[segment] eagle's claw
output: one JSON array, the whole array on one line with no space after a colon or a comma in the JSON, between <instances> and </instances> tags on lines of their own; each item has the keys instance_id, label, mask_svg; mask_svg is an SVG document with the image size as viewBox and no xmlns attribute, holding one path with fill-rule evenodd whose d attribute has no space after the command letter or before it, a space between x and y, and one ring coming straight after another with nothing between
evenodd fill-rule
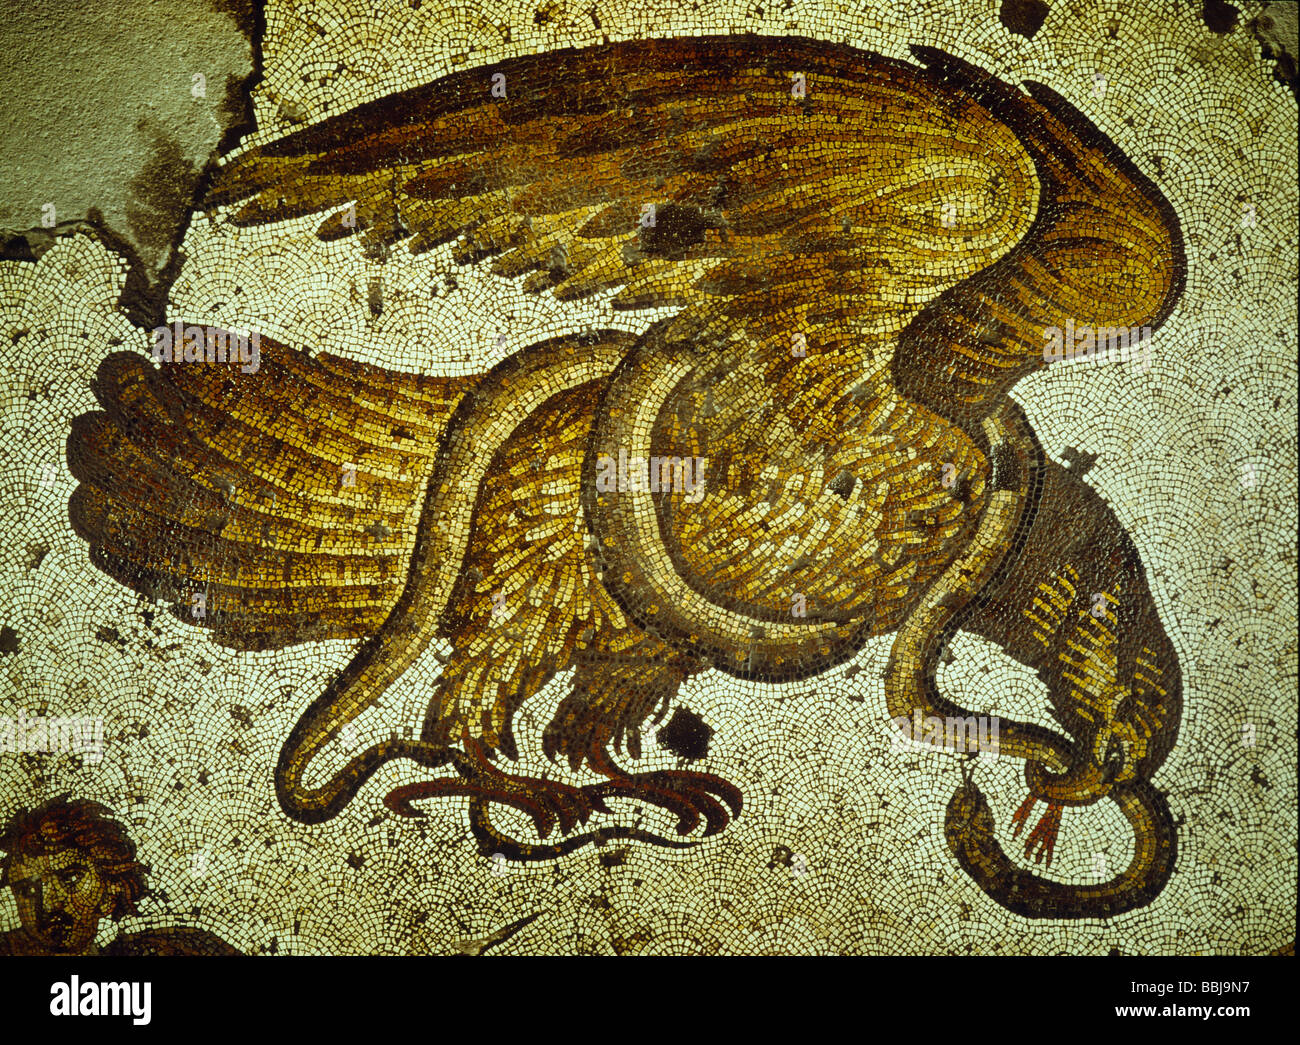
<instances>
[{"instance_id":1,"label":"eagle's claw","mask_svg":"<svg viewBox=\"0 0 1300 1045\"><path fill-rule=\"evenodd\" d=\"M627 797L639 799L662 807L678 815L677 834L689 834L699 823L702 815L705 821L704 837L716 834L728 825L733 815L739 815L743 804L742 792L726 780L711 774L682 770L663 770L637 774L622 773L605 782L583 788L587 793L598 800L608 797Z\"/></svg>"}]
</instances>

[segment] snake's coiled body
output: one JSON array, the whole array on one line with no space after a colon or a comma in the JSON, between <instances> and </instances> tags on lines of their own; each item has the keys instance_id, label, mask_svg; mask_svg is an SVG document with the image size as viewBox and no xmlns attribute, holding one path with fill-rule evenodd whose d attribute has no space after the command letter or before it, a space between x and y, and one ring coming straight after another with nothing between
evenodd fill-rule
<instances>
[{"instance_id":1,"label":"snake's coiled body","mask_svg":"<svg viewBox=\"0 0 1300 1045\"><path fill-rule=\"evenodd\" d=\"M1119 807L1133 831L1136 849L1127 869L1099 884L1079 885L1051 881L1011 862L996 839L992 813L985 797L971 781L958 788L947 807L944 824L945 839L960 865L987 894L1009 910L1029 918L1112 917L1146 905L1160 893L1173 872L1177 851L1175 828L1165 796L1146 780L1112 789L1109 796Z\"/></svg>"}]
</instances>

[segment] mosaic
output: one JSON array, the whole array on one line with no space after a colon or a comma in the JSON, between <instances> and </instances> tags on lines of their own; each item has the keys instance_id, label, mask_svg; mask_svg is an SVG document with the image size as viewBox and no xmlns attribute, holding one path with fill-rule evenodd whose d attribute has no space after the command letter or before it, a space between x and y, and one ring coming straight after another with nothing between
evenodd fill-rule
<instances>
[{"instance_id":1,"label":"mosaic","mask_svg":"<svg viewBox=\"0 0 1300 1045\"><path fill-rule=\"evenodd\" d=\"M211 65L181 63L160 81L175 123L122 124L151 150L141 172L96 203L7 201L0 277L8 522L0 616L0 952L83 954L884 953L1293 954L1296 886L1296 131L1294 16L1277 5L983 4L848 9L786 1L775 5L316 4L215 7Z\"/></svg>"}]
</instances>

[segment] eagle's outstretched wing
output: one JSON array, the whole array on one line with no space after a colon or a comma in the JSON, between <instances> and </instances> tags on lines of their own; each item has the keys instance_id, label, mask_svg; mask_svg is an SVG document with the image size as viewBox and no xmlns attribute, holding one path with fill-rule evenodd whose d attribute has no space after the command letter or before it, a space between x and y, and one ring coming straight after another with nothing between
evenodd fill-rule
<instances>
[{"instance_id":1,"label":"eagle's outstretched wing","mask_svg":"<svg viewBox=\"0 0 1300 1045\"><path fill-rule=\"evenodd\" d=\"M450 241L461 262L491 257L494 270L566 299L614 289L615 308L681 307L661 337L706 348L731 343L785 350L796 333L807 348L805 369L865 343L879 343L894 360L893 382L905 394L944 415L980 418L1022 376L1042 366L1045 327L1157 327L1170 312L1186 277L1179 221L1159 190L1084 115L1040 83L1017 89L942 51L913 47L922 67L820 40L740 36L654 39L529 55L453 74L431 84L358 107L236 157L219 172L205 204L243 226L320 213L318 234L328 239L357 234L372 251L403 240L416 252Z\"/></svg>"},{"instance_id":2,"label":"eagle's outstretched wing","mask_svg":"<svg viewBox=\"0 0 1300 1045\"><path fill-rule=\"evenodd\" d=\"M934 296L1003 256L1023 238L1034 219L1039 192L1033 160L1011 130L969 95L943 89L941 73L820 41L750 37L704 37L639 41L532 55L454 74L429 85L362 106L239 156L220 171L205 205L231 207L230 220L245 226L321 213L318 235L331 239L357 233L372 251L407 238L413 252L451 241L462 262L492 255L494 271L509 276L528 273L526 287L570 299L617 287L616 307L685 306L680 335L732 339L742 318L783 313L815 344L893 336Z\"/></svg>"},{"instance_id":3,"label":"eagle's outstretched wing","mask_svg":"<svg viewBox=\"0 0 1300 1045\"><path fill-rule=\"evenodd\" d=\"M970 98L941 89L941 76L918 67L815 41L702 38L646 41L516 58L360 107L237 157L221 170L205 203L247 226L320 212L323 238L358 234L372 251L406 237L416 252L452 239L463 262L494 254L493 269L565 299L617 287L617 307L684 306L674 329L692 339L727 341L747 326L764 341L795 321L821 366L836 345L891 339L934 296L1011 251L1032 223L1039 192L1032 160L1010 130ZM181 595L200 587L220 641L254 647L324 636L372 633L395 601L410 552L423 475L461 390L271 347L260 374L227 385L203 364L153 372L146 363L115 358L100 378L100 397L108 412L79 420L69 452L83 483L73 516L104 568L138 589ZM341 464L368 451L401 458L370 481L376 501L358 510L337 481Z\"/></svg>"}]
</instances>

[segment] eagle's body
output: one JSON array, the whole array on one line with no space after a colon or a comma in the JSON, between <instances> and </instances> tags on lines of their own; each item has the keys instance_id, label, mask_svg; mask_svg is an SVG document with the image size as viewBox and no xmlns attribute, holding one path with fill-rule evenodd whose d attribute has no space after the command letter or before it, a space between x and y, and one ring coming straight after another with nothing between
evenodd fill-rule
<instances>
[{"instance_id":1,"label":"eagle's body","mask_svg":"<svg viewBox=\"0 0 1300 1045\"><path fill-rule=\"evenodd\" d=\"M947 56L919 51L929 69L807 39L704 38L630 43L514 59L362 107L240 156L223 168L208 202L243 225L321 213L320 236L358 235L376 260L401 240L417 251L454 240L457 256L566 299L614 289L616 308L675 307L641 337L613 332L549 340L474 378L418 378L264 342L259 372L110 356L96 390L107 412L79 419L69 449L80 486L72 513L98 564L138 590L179 599L200 590L217 640L247 650L328 637L365 638L351 665L303 717L286 746L276 780L283 807L302 820L332 817L386 758L404 757L461 771L395 797L394 809L436 793L470 794L482 838L487 800L506 801L566 828L615 795L639 795L717 830L740 795L704 773L630 775L611 760L610 745L639 754L639 728L688 676L709 668L770 680L812 675L852 655L869 636L898 630L890 682L891 712L949 707L931 687L937 646L958 624L984 631L1043 672L1072 741L1011 722L1003 748L1059 775L1034 792L1055 802L1089 801L1159 766L1177 728L1176 665L1122 531L1106 563L1090 563L1094 550L1033 526L1044 482L1068 501L1082 485L1046 462L1006 390L1041 365L1045 327L1158 325L1179 293L1182 259L1175 220L1158 192L1085 120L1041 86L1032 99ZM311 758L406 669L437 634L453 643L419 743L378 745L320 788L304 783ZM554 674L575 666L572 689L546 734L547 752L590 763L612 782L584 791L503 775L483 760L493 749L513 753L513 713ZM1130 599L1132 631L1103 637L1106 695L1060 658L1080 656L1075 603L1090 608L1085 583ZM701 497L598 485L599 468L619 457L704 460ZM1052 623L1014 622L1042 593L1007 576L1017 558L1030 577L1072 586ZM1133 680L1144 649L1167 683L1159 697ZM1124 766L1104 781L1082 768L1111 758L1121 733ZM1089 505L1079 523L1108 526L1105 506ZM1015 604L989 603L1000 584Z\"/></svg>"}]
</instances>

